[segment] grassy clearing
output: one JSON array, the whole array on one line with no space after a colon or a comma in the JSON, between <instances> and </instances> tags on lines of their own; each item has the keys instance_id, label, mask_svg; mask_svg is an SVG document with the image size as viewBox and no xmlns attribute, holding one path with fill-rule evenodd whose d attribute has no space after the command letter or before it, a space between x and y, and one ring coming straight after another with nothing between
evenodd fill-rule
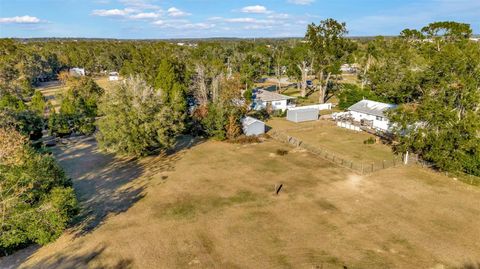
<instances>
[{"instance_id":1,"label":"grassy clearing","mask_svg":"<svg viewBox=\"0 0 480 269\"><path fill-rule=\"evenodd\" d=\"M44 83L37 88L37 89L41 91L47 101L49 101L58 113L60 106L59 100L55 97L67 89L67 87L61 85L59 81L53 81L51 82ZM95 79L99 86L106 90L106 91L112 89L115 85L119 83L118 81L109 81L107 77L100 77Z\"/></svg>"},{"instance_id":2,"label":"grassy clearing","mask_svg":"<svg viewBox=\"0 0 480 269\"><path fill-rule=\"evenodd\" d=\"M373 162L377 164L385 160L391 162L395 156L389 146L381 143L371 144L363 144L368 138L375 138L374 136L363 132L355 132L345 129L337 127L333 122L320 120L315 122L297 123L290 122L285 119L276 118L267 122L268 125L275 129L302 140L309 144L331 152L344 159L363 163L367 166Z\"/></svg>"},{"instance_id":3,"label":"grassy clearing","mask_svg":"<svg viewBox=\"0 0 480 269\"><path fill-rule=\"evenodd\" d=\"M74 181L74 186L87 212L86 219L90 219L89 230L77 225L55 242L39 249L31 248L0 261L0 267L42 268L344 268L432 268L439 265L464 267L469 262L480 260L478 236L480 229L478 225L480 190L429 171L414 167L402 167L386 170L364 177L358 176L297 149L289 149L288 155L276 155L278 149L285 149L285 145L272 141L251 145L239 145L216 142L207 142L167 157L151 157L140 161L119 159L98 152L94 140L90 139L56 149L55 154ZM280 184L284 186L279 196L274 195L274 186Z\"/></svg>"}]
</instances>

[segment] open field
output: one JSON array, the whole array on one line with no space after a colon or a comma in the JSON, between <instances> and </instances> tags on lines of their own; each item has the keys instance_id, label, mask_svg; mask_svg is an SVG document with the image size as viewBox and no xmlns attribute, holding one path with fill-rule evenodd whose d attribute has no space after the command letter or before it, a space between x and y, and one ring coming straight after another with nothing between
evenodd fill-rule
<instances>
[{"instance_id":1,"label":"open field","mask_svg":"<svg viewBox=\"0 0 480 269\"><path fill-rule=\"evenodd\" d=\"M180 149L192 144L191 149L179 151L168 156L149 157L140 161L119 159L98 152L94 139L82 139L75 143L55 148L55 154L72 179L84 209L76 225L55 242L40 248L30 247L0 261L0 268L141 268L345 268L447 268L468 268L469 263L480 263L480 201L480 190L429 171L414 167L400 167L361 177L304 152L273 141L243 146L211 141L194 143L186 137ZM273 194L275 184L284 184L279 197ZM278 149L286 149L290 152L283 157L275 154Z\"/></svg>"},{"instance_id":2,"label":"open field","mask_svg":"<svg viewBox=\"0 0 480 269\"><path fill-rule=\"evenodd\" d=\"M59 110L60 106L59 100L55 97L67 88L58 81L52 81L50 82L42 83L39 87L35 88L38 90L43 94L46 99L46 101L49 101L55 109L57 111ZM109 81L107 77L100 77L95 79L95 80L99 86L103 88L104 90L108 90L112 88L114 85L118 83L119 82L115 82Z\"/></svg>"},{"instance_id":3,"label":"open field","mask_svg":"<svg viewBox=\"0 0 480 269\"><path fill-rule=\"evenodd\" d=\"M294 123L282 118L274 118L266 123L274 129L302 140L307 143L333 153L339 157L367 165L369 165L373 162L378 164L384 161L392 161L394 157L400 160L401 158L393 154L391 147L380 143L369 145L362 143L369 138L376 138L372 135L364 132L356 132L342 128L337 127L333 121L321 120L312 122L298 123Z\"/></svg>"}]
</instances>

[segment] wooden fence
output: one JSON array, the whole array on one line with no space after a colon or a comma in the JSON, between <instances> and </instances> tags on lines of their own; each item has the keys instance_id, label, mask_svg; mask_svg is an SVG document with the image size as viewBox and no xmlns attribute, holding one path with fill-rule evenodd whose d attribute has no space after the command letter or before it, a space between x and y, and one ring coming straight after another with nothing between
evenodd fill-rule
<instances>
[{"instance_id":1,"label":"wooden fence","mask_svg":"<svg viewBox=\"0 0 480 269\"><path fill-rule=\"evenodd\" d=\"M270 136L276 140L297 147L304 149L322 158L335 164L351 170L358 173L362 174L362 175L371 173L392 167L403 165L401 157L397 156L394 157L390 160L385 160L381 162L361 162L350 160L334 152L326 150L320 147L309 144L295 137L287 135L287 134L273 130L272 129L269 133Z\"/></svg>"}]
</instances>

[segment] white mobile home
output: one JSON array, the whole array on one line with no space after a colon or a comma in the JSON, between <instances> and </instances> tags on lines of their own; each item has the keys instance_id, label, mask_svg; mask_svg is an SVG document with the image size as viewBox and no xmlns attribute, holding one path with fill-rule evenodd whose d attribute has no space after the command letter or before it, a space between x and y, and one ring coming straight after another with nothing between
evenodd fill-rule
<instances>
[{"instance_id":1,"label":"white mobile home","mask_svg":"<svg viewBox=\"0 0 480 269\"><path fill-rule=\"evenodd\" d=\"M79 77L87 75L86 74L85 69L83 68L74 67L74 68L69 69L69 72L71 76Z\"/></svg>"},{"instance_id":2,"label":"white mobile home","mask_svg":"<svg viewBox=\"0 0 480 269\"><path fill-rule=\"evenodd\" d=\"M117 72L110 72L109 75L109 81L118 81L119 79L119 73Z\"/></svg>"},{"instance_id":3,"label":"white mobile home","mask_svg":"<svg viewBox=\"0 0 480 269\"><path fill-rule=\"evenodd\" d=\"M250 136L260 135L265 133L265 123L252 117L245 117L242 121L242 128L245 135Z\"/></svg>"},{"instance_id":4,"label":"white mobile home","mask_svg":"<svg viewBox=\"0 0 480 269\"><path fill-rule=\"evenodd\" d=\"M390 122L385 113L388 110L396 108L396 105L383 103L369 100L362 100L348 108L350 114L352 119L357 122L359 122L363 125L385 132L390 130Z\"/></svg>"},{"instance_id":5,"label":"white mobile home","mask_svg":"<svg viewBox=\"0 0 480 269\"><path fill-rule=\"evenodd\" d=\"M296 98L261 89L258 89L253 91L253 109L258 110L265 109L270 106L274 110L280 110L284 111L295 106L293 100Z\"/></svg>"}]
</instances>

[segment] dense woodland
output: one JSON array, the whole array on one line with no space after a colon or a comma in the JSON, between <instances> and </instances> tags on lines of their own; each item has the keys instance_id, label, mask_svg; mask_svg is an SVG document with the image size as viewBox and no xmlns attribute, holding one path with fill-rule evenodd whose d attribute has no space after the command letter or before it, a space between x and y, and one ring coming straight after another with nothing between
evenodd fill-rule
<instances>
[{"instance_id":1,"label":"dense woodland","mask_svg":"<svg viewBox=\"0 0 480 269\"><path fill-rule=\"evenodd\" d=\"M95 135L102 150L123 155L142 156L173 148L177 135L186 134L201 135L220 140L238 140L241 134L240 120L248 111L254 83L264 77L287 77L297 82L301 99L317 91L321 103L335 95L341 109L364 98L394 103L400 106L390 114L395 127L394 150L400 153L412 152L433 163L441 170L480 175L480 43L469 40L473 32L469 25L451 22L433 23L419 30L405 29L397 38L347 39L347 26L332 19L308 26L304 39L245 41L247 40L198 41L196 46L181 46L159 41L78 41L70 40L36 41L0 40L0 202L1 206L0 249L6 252L32 242L43 244L55 238L65 228L76 209L76 199L64 174L45 149L34 142L42 137L42 130L59 137L75 134ZM59 96L60 109L56 112L35 88L39 83L58 79L68 89ZM118 71L127 81L108 91L98 86L93 78L111 71ZM344 63L357 64L358 84L342 84L340 67ZM71 77L67 71L73 67L82 67L88 71L87 77ZM307 79L315 79L316 87L312 90L307 88ZM268 117L268 110L256 116Z\"/></svg>"}]
</instances>

